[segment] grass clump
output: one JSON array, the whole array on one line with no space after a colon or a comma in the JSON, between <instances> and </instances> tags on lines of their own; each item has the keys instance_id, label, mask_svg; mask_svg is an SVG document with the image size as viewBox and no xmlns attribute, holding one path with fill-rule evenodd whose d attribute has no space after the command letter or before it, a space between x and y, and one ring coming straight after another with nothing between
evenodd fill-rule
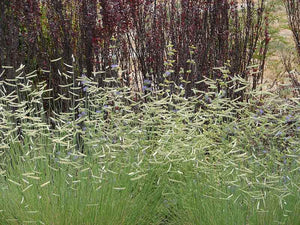
<instances>
[{"instance_id":1,"label":"grass clump","mask_svg":"<svg viewBox=\"0 0 300 225\"><path fill-rule=\"evenodd\" d=\"M299 117L299 98L282 99L275 94L264 91L249 91L245 85L247 101L232 100L215 91L213 81L206 80L212 91L205 93L195 91L194 97L186 98L183 90L174 84L173 93L150 90L147 94L134 93L130 90L116 86L104 88L97 87L97 83L91 80L85 83L88 87L83 98L74 99L75 107L68 112L55 113L50 118L50 126L41 105L44 90L41 95L32 93L29 100L12 104L12 99L19 99L16 91L8 95L2 94L0 101L1 168L0 224L25 224L29 223L58 225L65 224L179 224L256 224L299 224L299 134L300 130Z\"/></svg>"}]
</instances>

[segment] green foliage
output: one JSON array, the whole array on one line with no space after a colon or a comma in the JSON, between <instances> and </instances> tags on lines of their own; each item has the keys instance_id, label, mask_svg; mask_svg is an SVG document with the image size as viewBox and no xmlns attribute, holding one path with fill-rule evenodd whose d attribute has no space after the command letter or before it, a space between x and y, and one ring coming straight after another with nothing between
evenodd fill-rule
<instances>
[{"instance_id":1,"label":"green foliage","mask_svg":"<svg viewBox=\"0 0 300 225\"><path fill-rule=\"evenodd\" d=\"M58 112L51 115L49 124L42 104L49 92L43 84L38 82L36 90L32 91L30 74L26 85L16 84L19 90L6 95L1 88L0 105L0 136L1 140L0 173L0 223L5 225L34 223L59 225L66 224L78 225L87 224L179 224L247 224L251 225L270 224L299 224L299 151L300 147L299 98L284 99L273 93L265 91L252 91L248 82L240 78L224 82L222 86L231 88L233 84L239 84L239 88L244 88L248 101L231 100L224 95L224 90L218 91L218 82L206 78L203 82L208 86L209 92L194 91L195 95L187 99L182 88L174 84L172 93L154 90L149 86L145 95L120 86L113 78L103 80L109 84L104 88L98 86L97 79L102 73L95 74L94 78L81 77L75 82L83 84L77 90L80 95L72 97L70 112Z\"/></svg>"}]
</instances>

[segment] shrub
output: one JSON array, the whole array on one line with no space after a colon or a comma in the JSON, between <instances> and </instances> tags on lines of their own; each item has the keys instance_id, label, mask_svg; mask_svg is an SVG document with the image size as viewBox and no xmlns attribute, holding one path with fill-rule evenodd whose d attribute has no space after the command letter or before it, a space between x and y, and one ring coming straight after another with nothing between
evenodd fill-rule
<instances>
[{"instance_id":1,"label":"shrub","mask_svg":"<svg viewBox=\"0 0 300 225\"><path fill-rule=\"evenodd\" d=\"M261 0L255 4L249 0L240 4L234 0L195 1L187 0L164 0L160 1L138 0L132 1L126 0L100 1L93 0L75 1L69 0L49 1L27 0L29 1L2 1L0 7L2 14L0 30L1 34L0 41L2 47L1 52L0 68L4 66L12 66L16 69L22 62L29 66L24 70L28 72L39 67L45 69L50 62L51 78L40 75L37 79L46 80L49 88L53 88L55 97L63 93L58 84L65 85L67 81L63 80L58 71L63 69L63 63L73 66L75 79L84 73L90 78L93 71L105 71L105 77L100 77L98 81L100 86L104 86L103 79L107 77L122 78L122 84L142 90L144 80L151 80L154 89L160 89L165 81L172 82L167 85L172 92L174 87L173 82L185 89L187 97L193 95L192 88L204 91L208 88L200 82L206 77L218 80L218 89L222 89L222 83L237 75L241 75L245 79L252 79L254 89L263 79L263 68L269 40L267 15L265 11L265 1ZM239 96L243 98L242 91L235 93L227 87L227 95L233 98ZM222 76L222 72L213 68L224 66L228 72L226 76ZM111 68L116 64L122 71ZM255 63L258 68L248 68ZM61 57L62 61L50 61ZM9 78L13 77L12 73Z\"/></svg>"},{"instance_id":2,"label":"shrub","mask_svg":"<svg viewBox=\"0 0 300 225\"><path fill-rule=\"evenodd\" d=\"M299 59L300 61L300 4L298 0L284 0L285 5L289 21L290 26L293 33L293 35L296 47L298 53Z\"/></svg>"}]
</instances>

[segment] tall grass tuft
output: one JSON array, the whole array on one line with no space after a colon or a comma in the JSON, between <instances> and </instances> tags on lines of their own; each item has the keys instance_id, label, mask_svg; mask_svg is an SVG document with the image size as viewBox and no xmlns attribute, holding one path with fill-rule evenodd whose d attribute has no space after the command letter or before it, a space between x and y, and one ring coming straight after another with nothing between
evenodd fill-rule
<instances>
[{"instance_id":1,"label":"tall grass tuft","mask_svg":"<svg viewBox=\"0 0 300 225\"><path fill-rule=\"evenodd\" d=\"M9 225L33 223L38 224L146 224L288 224L292 225L299 224L299 151L300 147L299 98L284 99L272 92L252 90L250 82L238 76L223 84L229 88L236 83L242 84L248 101L232 100L217 88L218 82L207 77L202 81L208 88L208 92L191 89L196 94L187 98L184 88L174 83L172 93L168 87L164 91L154 89L148 80L143 93L134 91L121 85L119 80L112 78L104 78L103 72L95 72L92 77L82 76L61 87L66 90L65 95L59 94L55 100L52 96L53 89L49 89L44 81L36 82L37 70L27 74L22 66L15 71L10 66L4 69L17 74L16 78L0 80L0 223ZM69 104L69 111L57 110L46 116L49 109L50 104ZM103 88L97 81L100 76L106 84ZM7 85L12 87L13 91L9 92L5 89ZM61 72L62 80L69 73Z\"/></svg>"}]
</instances>

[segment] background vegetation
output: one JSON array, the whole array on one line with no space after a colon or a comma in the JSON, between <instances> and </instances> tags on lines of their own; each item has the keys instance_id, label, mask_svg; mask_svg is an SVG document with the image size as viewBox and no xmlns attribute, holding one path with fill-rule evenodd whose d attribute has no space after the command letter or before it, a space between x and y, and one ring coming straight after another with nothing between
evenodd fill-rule
<instances>
[{"instance_id":1,"label":"background vegetation","mask_svg":"<svg viewBox=\"0 0 300 225\"><path fill-rule=\"evenodd\" d=\"M65 94L58 85L70 81L61 77L58 70L63 70L63 63L73 66L75 79L84 73L90 78L93 71L105 71L105 75L99 77L99 86L104 86L103 79L107 77L121 78L123 85L134 85L136 89L141 90L145 79L153 81L152 84L155 89L162 89L159 85L166 79L184 87L188 97L192 94L191 89L195 87L200 90L205 90L204 86L196 85L196 81L200 81L207 77L223 80L220 76L220 72L212 69L228 64L229 76L225 81L238 74L244 78L253 80L253 87L262 82L263 76L264 61L270 37L268 31L268 16L265 11L265 1L261 0L255 4L251 1L246 1L241 4L236 1L202 1L178 0L168 1L130 0L98 1L94 0L74 1L67 0L51 1L29 0L31 1L1 1L1 57L0 66L14 66L15 70L22 63L26 64L26 73L39 68L39 79L47 81L48 87L53 89L52 95L56 98L60 94ZM252 74L248 67L257 64L256 73ZM51 78L41 70L51 70ZM114 70L117 66L123 69L118 73ZM14 74L6 73L7 78L13 78ZM62 57L63 61L50 61ZM227 96L234 95L229 89Z\"/></svg>"}]
</instances>

